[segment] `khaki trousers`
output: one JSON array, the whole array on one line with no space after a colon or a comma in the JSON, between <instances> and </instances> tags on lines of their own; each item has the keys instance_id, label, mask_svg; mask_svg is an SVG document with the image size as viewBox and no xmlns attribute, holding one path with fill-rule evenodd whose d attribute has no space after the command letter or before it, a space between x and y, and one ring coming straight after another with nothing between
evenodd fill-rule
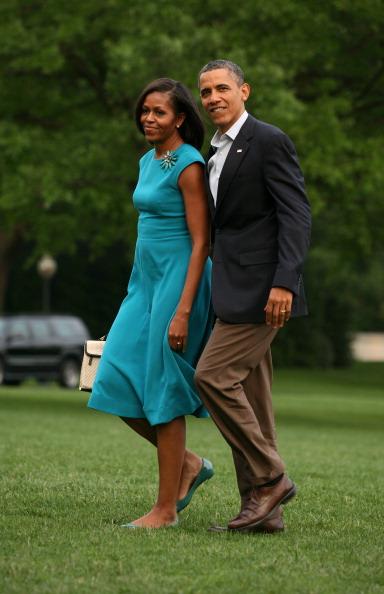
<instances>
[{"instance_id":1,"label":"khaki trousers","mask_svg":"<svg viewBox=\"0 0 384 594\"><path fill-rule=\"evenodd\" d=\"M270 481L284 472L284 464L277 451L274 416L271 395L272 373L272 361L270 345L278 330L264 324L229 324L217 320L210 338L197 366L195 380L201 398L220 431L232 449L239 491L242 498L254 487Z\"/></svg>"}]
</instances>

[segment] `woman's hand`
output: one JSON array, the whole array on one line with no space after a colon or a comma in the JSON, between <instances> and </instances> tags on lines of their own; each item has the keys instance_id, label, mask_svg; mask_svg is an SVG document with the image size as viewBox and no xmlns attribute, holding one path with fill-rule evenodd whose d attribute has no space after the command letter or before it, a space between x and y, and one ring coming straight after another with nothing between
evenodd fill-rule
<instances>
[{"instance_id":1,"label":"woman's hand","mask_svg":"<svg viewBox=\"0 0 384 594\"><path fill-rule=\"evenodd\" d=\"M171 348L178 352L185 352L187 347L189 316L188 314L181 314L176 312L176 313L171 322L169 328L168 340Z\"/></svg>"}]
</instances>

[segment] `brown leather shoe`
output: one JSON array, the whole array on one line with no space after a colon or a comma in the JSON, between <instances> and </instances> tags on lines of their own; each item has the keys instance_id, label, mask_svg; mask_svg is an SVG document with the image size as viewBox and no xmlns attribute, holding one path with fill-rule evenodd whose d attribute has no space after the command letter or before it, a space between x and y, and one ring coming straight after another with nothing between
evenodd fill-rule
<instances>
[{"instance_id":1,"label":"brown leather shoe","mask_svg":"<svg viewBox=\"0 0 384 594\"><path fill-rule=\"evenodd\" d=\"M282 518L282 513L283 511L281 507L278 507L270 516L270 517L263 522L260 526L256 526L252 531L257 532L271 532L280 531L284 530L284 524ZM241 496L241 502L240 511L238 515L229 522L229 524L238 520L243 511L246 509L251 498L253 490L252 489L245 494ZM227 527L216 526L217 530L211 530L214 531L223 531L227 529ZM214 526L211 528L215 528Z\"/></svg>"},{"instance_id":2,"label":"brown leather shoe","mask_svg":"<svg viewBox=\"0 0 384 594\"><path fill-rule=\"evenodd\" d=\"M229 530L241 530L255 528L263 524L273 516L281 504L287 503L290 499L294 497L296 493L296 486L285 474L280 481L272 486L266 486L253 489L249 500L239 515L228 524Z\"/></svg>"},{"instance_id":3,"label":"brown leather shoe","mask_svg":"<svg viewBox=\"0 0 384 594\"><path fill-rule=\"evenodd\" d=\"M275 511L271 513L269 517L263 522L254 528L249 529L250 532L275 533L284 531L284 524L282 516L283 514L283 509L279 506Z\"/></svg>"},{"instance_id":4,"label":"brown leather shoe","mask_svg":"<svg viewBox=\"0 0 384 594\"><path fill-rule=\"evenodd\" d=\"M284 531L284 525L282 516L283 510L280 506L276 511L271 514L269 518L259 525L253 528L245 529L241 532L248 533L266 533L270 534ZM213 525L208 528L208 531L213 532L227 532L229 527L225 526Z\"/></svg>"}]
</instances>

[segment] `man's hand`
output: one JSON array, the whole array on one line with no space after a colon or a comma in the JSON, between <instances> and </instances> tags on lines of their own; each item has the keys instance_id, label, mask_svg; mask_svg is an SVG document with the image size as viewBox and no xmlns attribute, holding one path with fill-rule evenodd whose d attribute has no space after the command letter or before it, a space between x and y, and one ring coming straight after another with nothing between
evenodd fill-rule
<instances>
[{"instance_id":1,"label":"man's hand","mask_svg":"<svg viewBox=\"0 0 384 594\"><path fill-rule=\"evenodd\" d=\"M291 314L291 310L293 297L293 293L287 289L279 287L273 287L270 292L267 304L264 310L266 313L266 324L271 325L275 328L282 328L289 319Z\"/></svg>"}]
</instances>

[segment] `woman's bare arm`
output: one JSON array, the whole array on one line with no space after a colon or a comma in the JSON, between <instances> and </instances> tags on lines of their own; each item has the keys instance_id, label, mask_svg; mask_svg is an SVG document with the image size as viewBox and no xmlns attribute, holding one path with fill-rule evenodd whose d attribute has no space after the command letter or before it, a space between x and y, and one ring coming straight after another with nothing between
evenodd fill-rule
<instances>
[{"instance_id":1,"label":"woman's bare arm","mask_svg":"<svg viewBox=\"0 0 384 594\"><path fill-rule=\"evenodd\" d=\"M192 250L184 286L179 303L169 329L169 342L172 349L185 352L187 345L189 316L209 252L210 242L210 229L208 205L205 188L203 166L198 163L193 163L180 174L179 181L179 186L183 196L185 207L187 225L192 239Z\"/></svg>"}]
</instances>

